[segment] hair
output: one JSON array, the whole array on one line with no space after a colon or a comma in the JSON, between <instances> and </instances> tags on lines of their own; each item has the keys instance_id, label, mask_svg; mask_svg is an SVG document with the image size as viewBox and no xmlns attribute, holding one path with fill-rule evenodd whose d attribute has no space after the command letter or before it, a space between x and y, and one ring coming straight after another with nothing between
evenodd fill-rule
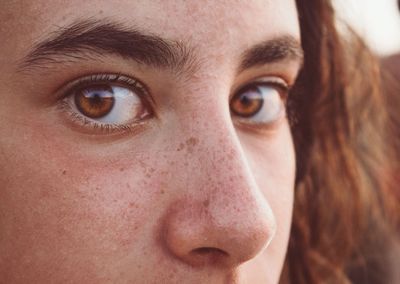
<instances>
[{"instance_id":1,"label":"hair","mask_svg":"<svg viewBox=\"0 0 400 284\"><path fill-rule=\"evenodd\" d=\"M387 112L387 102L382 92L380 68L377 61L360 38L348 27L337 22L331 2L327 0L296 0L298 9L302 40L305 57L304 65L291 95L289 106L297 158L297 172L293 221L289 246L281 283L390 283L390 252L395 244L394 228L397 223L395 212L399 212L400 196L396 196L393 170L396 162L394 135L396 128L395 119Z\"/></svg>"}]
</instances>

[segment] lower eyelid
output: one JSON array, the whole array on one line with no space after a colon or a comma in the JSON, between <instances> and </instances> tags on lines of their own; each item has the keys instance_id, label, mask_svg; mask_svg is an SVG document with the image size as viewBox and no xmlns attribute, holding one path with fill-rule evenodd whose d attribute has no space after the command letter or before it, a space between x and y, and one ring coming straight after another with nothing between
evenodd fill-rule
<instances>
[{"instance_id":1,"label":"lower eyelid","mask_svg":"<svg viewBox=\"0 0 400 284\"><path fill-rule=\"evenodd\" d=\"M75 131L86 134L101 134L105 135L118 134L135 133L142 129L144 123L140 122L135 122L134 124L122 125L116 125L101 123L96 122L81 115L72 109L68 102L63 101L57 106L57 110L67 126Z\"/></svg>"},{"instance_id":2,"label":"lower eyelid","mask_svg":"<svg viewBox=\"0 0 400 284\"><path fill-rule=\"evenodd\" d=\"M288 120L287 119L286 111L284 111L280 117L272 122L267 124L257 123L252 123L240 121L240 119L235 120L235 124L238 129L251 134L266 135L268 135L274 133L278 130L283 126L283 123Z\"/></svg>"},{"instance_id":3,"label":"lower eyelid","mask_svg":"<svg viewBox=\"0 0 400 284\"><path fill-rule=\"evenodd\" d=\"M255 121L250 118L243 118L239 116L234 116L235 120L239 122L239 124L244 125L250 125L250 127L254 127L269 128L273 127L273 126L278 123L275 123L280 121L287 116L287 109L286 100L282 99L281 102L281 109L279 114L276 119L274 119L269 122ZM258 114L254 115L257 116L257 115Z\"/></svg>"}]
</instances>

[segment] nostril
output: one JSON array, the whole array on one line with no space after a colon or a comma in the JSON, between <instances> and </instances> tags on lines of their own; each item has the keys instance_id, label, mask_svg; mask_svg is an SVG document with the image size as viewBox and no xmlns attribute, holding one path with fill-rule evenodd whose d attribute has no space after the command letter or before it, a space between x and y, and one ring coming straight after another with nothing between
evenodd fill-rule
<instances>
[{"instance_id":1,"label":"nostril","mask_svg":"<svg viewBox=\"0 0 400 284\"><path fill-rule=\"evenodd\" d=\"M228 256L228 254L224 251L220 249L212 247L203 247L195 249L190 252L194 255L209 255L214 254L224 256Z\"/></svg>"},{"instance_id":2,"label":"nostril","mask_svg":"<svg viewBox=\"0 0 400 284\"><path fill-rule=\"evenodd\" d=\"M265 249L275 230L275 220L271 209L267 203L259 203L256 195L249 200L245 195L245 200L248 204L244 207L240 204L242 210L236 210L243 199L238 197L239 201L228 205L229 207L222 206L217 199L209 198L210 204L204 204L204 199L180 199L175 203L171 203L171 208L167 211L163 221L162 242L168 254L175 259L193 267L217 267L223 269L232 269L253 258L259 253Z\"/></svg>"},{"instance_id":3,"label":"nostril","mask_svg":"<svg viewBox=\"0 0 400 284\"><path fill-rule=\"evenodd\" d=\"M212 247L203 247L192 250L190 253L190 256L192 264L200 266L207 265L219 265L217 264L223 265L229 258L229 254L226 252L220 249Z\"/></svg>"}]
</instances>

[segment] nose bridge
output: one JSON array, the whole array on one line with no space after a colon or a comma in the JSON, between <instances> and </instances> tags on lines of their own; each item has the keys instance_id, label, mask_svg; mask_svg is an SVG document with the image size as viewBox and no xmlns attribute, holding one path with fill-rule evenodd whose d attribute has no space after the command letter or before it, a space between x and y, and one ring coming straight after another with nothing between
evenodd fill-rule
<instances>
[{"instance_id":1,"label":"nose bridge","mask_svg":"<svg viewBox=\"0 0 400 284\"><path fill-rule=\"evenodd\" d=\"M229 197L231 200L230 205L240 200L240 203L247 202L253 202L261 200L267 201L263 197L250 168L249 163L229 113L226 115L221 111L214 110L210 109L201 115L207 123L197 123L198 127L195 129L191 129L185 144L189 146L186 154L187 160L191 162L190 176L190 181L195 183L195 187L202 188L201 193L203 198L213 199L213 203L226 202ZM200 117L196 120L202 120Z\"/></svg>"},{"instance_id":2,"label":"nose bridge","mask_svg":"<svg viewBox=\"0 0 400 284\"><path fill-rule=\"evenodd\" d=\"M184 195L173 204L166 222L166 242L171 252L184 261L193 265L216 261L234 266L250 259L259 253L271 240L275 232L275 220L271 208L258 187L249 167L240 142L231 123L222 117L213 117L213 125L197 131L203 135L192 136L186 141L191 141L192 148L187 150L187 157L191 162L185 170L188 176Z\"/></svg>"},{"instance_id":3,"label":"nose bridge","mask_svg":"<svg viewBox=\"0 0 400 284\"><path fill-rule=\"evenodd\" d=\"M240 203L247 202L251 202L256 199L259 192L256 183L249 167L241 145L236 136L229 128L229 126L221 125L214 133L214 137L208 136L204 141L204 145L199 145L198 154L198 158L202 163L202 167L206 174L203 181L201 175L199 175L200 180L198 180L205 192L203 197L213 202L216 206L220 203L225 204L229 199L229 204L233 205L240 200Z\"/></svg>"},{"instance_id":4,"label":"nose bridge","mask_svg":"<svg viewBox=\"0 0 400 284\"><path fill-rule=\"evenodd\" d=\"M258 186L240 142L233 128L228 124L223 124L218 127L217 134L214 139L208 138L204 143L204 148L199 155L207 174L199 176L198 186L202 188L202 194L198 197L206 206L208 216L213 225L225 229L235 231L242 231L247 230L251 227L262 226L268 227L270 231L268 234L273 234L275 220L269 204L262 192Z\"/></svg>"}]
</instances>

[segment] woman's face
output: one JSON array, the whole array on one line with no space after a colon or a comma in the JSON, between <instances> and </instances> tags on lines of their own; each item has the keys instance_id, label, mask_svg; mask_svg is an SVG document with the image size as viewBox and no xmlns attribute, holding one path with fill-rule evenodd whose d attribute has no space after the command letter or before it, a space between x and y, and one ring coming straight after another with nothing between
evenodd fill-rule
<instances>
[{"instance_id":1,"label":"woman's face","mask_svg":"<svg viewBox=\"0 0 400 284\"><path fill-rule=\"evenodd\" d=\"M292 214L295 165L293 145L285 110L286 91L295 81L301 62L299 27L294 0L233 1L157 0L80 1L6 0L0 4L0 152L0 283L277 283L286 253Z\"/></svg>"}]
</instances>

